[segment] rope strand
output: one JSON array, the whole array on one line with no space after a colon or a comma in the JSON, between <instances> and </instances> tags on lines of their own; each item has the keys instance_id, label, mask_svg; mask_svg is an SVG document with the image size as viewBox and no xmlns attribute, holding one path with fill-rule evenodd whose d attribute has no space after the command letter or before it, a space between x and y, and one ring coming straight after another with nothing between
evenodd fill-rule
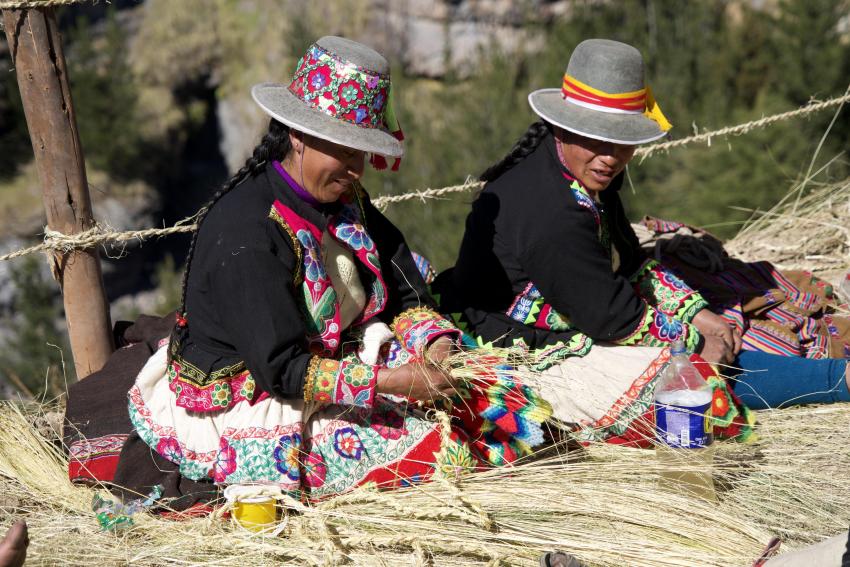
<instances>
[{"instance_id":1,"label":"rope strand","mask_svg":"<svg viewBox=\"0 0 850 567\"><path fill-rule=\"evenodd\" d=\"M108 243L120 243L136 240L141 241L151 238L195 231L198 212L168 228L156 228L119 232L107 231L98 226L83 232L69 235L46 229L43 243L0 256L0 261L10 260L34 253L52 250L64 253ZM643 160L661 151L667 151L696 143L703 142L710 144L712 139L718 137L745 134L755 129L766 127L775 123L800 117L850 102L850 94L820 102L813 103L795 110L764 117L760 119L668 142L653 144L636 150L635 155ZM430 188L397 195L384 195L373 199L373 204L382 211L392 204L417 199L423 202L427 199L437 199L447 195L475 190L482 188L485 182L474 180L470 176L463 184L439 188Z\"/></svg>"}]
</instances>

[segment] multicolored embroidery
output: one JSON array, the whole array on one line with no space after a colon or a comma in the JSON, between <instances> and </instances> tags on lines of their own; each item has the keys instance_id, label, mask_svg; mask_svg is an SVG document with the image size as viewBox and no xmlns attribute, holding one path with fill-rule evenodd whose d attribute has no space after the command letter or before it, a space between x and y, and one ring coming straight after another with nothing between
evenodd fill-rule
<instances>
[{"instance_id":1,"label":"multicolored embroidery","mask_svg":"<svg viewBox=\"0 0 850 567\"><path fill-rule=\"evenodd\" d=\"M301 436L297 433L289 435L285 435L280 438L273 452L275 467L282 475L286 475L291 480L296 481L300 479L300 454L302 442Z\"/></svg>"},{"instance_id":2,"label":"multicolored embroidery","mask_svg":"<svg viewBox=\"0 0 850 567\"><path fill-rule=\"evenodd\" d=\"M434 281L437 276L437 273L430 262L427 258L411 250L411 253L418 271L422 276L426 284L429 285Z\"/></svg>"},{"instance_id":3,"label":"multicolored embroidery","mask_svg":"<svg viewBox=\"0 0 850 567\"><path fill-rule=\"evenodd\" d=\"M301 306L308 332L308 340L312 353L326 357L335 356L340 345L341 326L337 296L322 261L321 248L323 232L279 201L275 201L269 216L278 223L287 234L295 236L295 246L303 266L303 281L301 285ZM328 233L341 244L351 250L353 254L373 275L371 291L364 311L354 323L358 324L367 321L382 311L386 304L386 290L377 249L374 242L368 234L363 221L362 199L365 195L360 187L356 187L343 198L343 206L340 213L329 219Z\"/></svg>"},{"instance_id":4,"label":"multicolored embroidery","mask_svg":"<svg viewBox=\"0 0 850 567\"><path fill-rule=\"evenodd\" d=\"M690 288L679 278L655 260L646 261L636 273L630 278L638 294L657 310L686 323L691 322L698 312L708 306L708 302L697 292Z\"/></svg>"},{"instance_id":5,"label":"multicolored embroidery","mask_svg":"<svg viewBox=\"0 0 850 567\"><path fill-rule=\"evenodd\" d=\"M592 199L584 187L576 180L563 173L564 177L571 182L569 187L578 205L590 211L593 216L597 226L601 226L601 214L596 202Z\"/></svg>"},{"instance_id":6,"label":"multicolored embroidery","mask_svg":"<svg viewBox=\"0 0 850 567\"><path fill-rule=\"evenodd\" d=\"M242 402L254 403L267 397L268 393L260 391L250 373L242 362L237 363L209 373L204 372L188 362L179 355L180 348L178 339L172 338L169 348L170 362L167 369L169 387L176 397L175 405L196 412L217 412Z\"/></svg>"},{"instance_id":7,"label":"multicolored embroidery","mask_svg":"<svg viewBox=\"0 0 850 567\"><path fill-rule=\"evenodd\" d=\"M195 480L211 478L216 482L238 483L262 480L278 483L283 489L296 491L300 489L300 481L291 477L295 474L292 467L298 459L292 452L299 443L302 425L298 423L266 427L254 426L241 429L226 428L222 430L217 449L205 452L197 452L190 449L177 436L174 427L160 425L153 421L152 411L146 404L137 385L129 391L128 411L131 423L144 442L165 458L179 466L180 475Z\"/></svg>"},{"instance_id":8,"label":"multicolored embroidery","mask_svg":"<svg viewBox=\"0 0 850 567\"><path fill-rule=\"evenodd\" d=\"M512 304L506 312L507 316L524 324L547 330L558 331L567 331L573 329L568 318L557 312L551 305L547 304L534 283L530 282L523 291L517 295Z\"/></svg>"},{"instance_id":9,"label":"multicolored embroidery","mask_svg":"<svg viewBox=\"0 0 850 567\"><path fill-rule=\"evenodd\" d=\"M644 315L640 320L634 331L627 336L613 342L625 346L666 346L677 340L682 339L689 350L693 353L698 348L700 336L695 326L689 323L685 323L647 305Z\"/></svg>"},{"instance_id":10,"label":"multicolored embroidery","mask_svg":"<svg viewBox=\"0 0 850 567\"><path fill-rule=\"evenodd\" d=\"M335 431L333 447L335 452L340 456L345 459L359 460L364 450L364 446L355 430L351 427L345 427Z\"/></svg>"},{"instance_id":11,"label":"multicolored embroidery","mask_svg":"<svg viewBox=\"0 0 850 567\"><path fill-rule=\"evenodd\" d=\"M543 439L541 425L551 413L548 405L519 383L488 370L467 392L461 403L447 410L457 419L466 411L466 418L479 428L452 427L446 443L439 424L426 418L423 412L407 404L376 396L370 408L352 407L338 413L330 408L313 413L310 421L305 422L297 410L292 415L294 423L247 423L234 427L223 421L221 428L212 427L209 450L193 451L177 434L176 423L162 424L155 421L152 407L147 407L138 384L130 390L128 407L131 423L144 441L161 455L177 465L182 476L196 480L209 478L218 483L271 483L294 495L318 499L343 493L364 484L389 487L426 480L436 473L451 477L492 464L509 463L526 454ZM337 379L362 388L373 386L371 379L358 368L330 361L333 366L339 365ZM315 368L321 367L327 360L320 359ZM265 416L264 407L258 413Z\"/></svg>"},{"instance_id":12,"label":"multicolored embroidery","mask_svg":"<svg viewBox=\"0 0 850 567\"><path fill-rule=\"evenodd\" d=\"M665 349L632 384L626 392L615 402L604 416L598 420L581 423L578 431L574 433L575 438L583 443L604 441L610 443L644 447L651 446L654 435L654 416L652 407L656 383L669 363L670 354L669 349ZM714 390L712 404L712 417L715 435L725 438L734 438L739 441L746 441L751 437L755 421L754 414L743 405L729 388L724 380L716 375L711 366L696 355L691 355L691 360L702 376L707 380Z\"/></svg>"},{"instance_id":13,"label":"multicolored embroidery","mask_svg":"<svg viewBox=\"0 0 850 567\"><path fill-rule=\"evenodd\" d=\"M289 90L294 95L318 110L328 115L362 127L386 129L384 116L391 83L390 76L377 73L346 62L328 50L314 43L298 63Z\"/></svg>"},{"instance_id":14,"label":"multicolored embroidery","mask_svg":"<svg viewBox=\"0 0 850 567\"><path fill-rule=\"evenodd\" d=\"M110 435L94 438L83 438L72 443L69 448L69 462L68 467L69 479L73 481L80 480L94 480L109 482L113 480L121 451L128 437L125 433L117 435Z\"/></svg>"},{"instance_id":15,"label":"multicolored embroidery","mask_svg":"<svg viewBox=\"0 0 850 567\"><path fill-rule=\"evenodd\" d=\"M431 308L423 307L414 307L406 310L396 316L392 323L391 328L402 345L407 351L417 356L421 356L426 346L438 337L445 335L450 335L454 338L459 338L461 333L456 327Z\"/></svg>"},{"instance_id":16,"label":"multicolored embroidery","mask_svg":"<svg viewBox=\"0 0 850 567\"><path fill-rule=\"evenodd\" d=\"M334 404L364 407L371 407L373 402L379 366L373 366L360 363L354 355L341 360L313 357L308 365L307 375L305 381L305 400Z\"/></svg>"},{"instance_id":17,"label":"multicolored embroidery","mask_svg":"<svg viewBox=\"0 0 850 567\"><path fill-rule=\"evenodd\" d=\"M552 344L533 349L520 337L515 337L509 349L516 350L531 370L536 371L542 371L572 356L582 357L588 353L594 344L594 340L580 332L576 332L566 341L558 341ZM491 349L496 348L493 341L485 342L482 337L473 335L468 333L469 326L463 318L462 313L452 313L451 316L454 323L463 333L461 338L463 346L472 349L478 348Z\"/></svg>"}]
</instances>

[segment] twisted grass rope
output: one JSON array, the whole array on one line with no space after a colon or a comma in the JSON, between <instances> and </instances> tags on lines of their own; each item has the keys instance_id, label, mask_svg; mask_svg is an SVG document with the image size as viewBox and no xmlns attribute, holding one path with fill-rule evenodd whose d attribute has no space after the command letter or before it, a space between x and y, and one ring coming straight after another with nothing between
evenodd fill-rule
<instances>
[{"instance_id":1,"label":"twisted grass rope","mask_svg":"<svg viewBox=\"0 0 850 567\"><path fill-rule=\"evenodd\" d=\"M72 235L68 235L46 228L43 243L0 256L0 261L10 260L33 253L51 250L63 253L68 253L74 250L88 249L101 244L126 242L135 240L142 241L149 238L166 236L174 234L193 232L196 228L196 224L182 224L193 221L195 216L184 219L171 227L163 228L156 228L119 232L106 231L101 226L96 226L88 230Z\"/></svg>"},{"instance_id":2,"label":"twisted grass rope","mask_svg":"<svg viewBox=\"0 0 850 567\"><path fill-rule=\"evenodd\" d=\"M727 127L677 140L650 145L644 148L640 148L635 151L635 157L639 157L643 160L660 151L664 151L699 142L705 142L710 146L711 140L716 137L745 134L752 130L762 128L778 122L800 117L849 102L850 102L850 93L846 95L815 103L790 111L765 117L749 122Z\"/></svg>"},{"instance_id":3,"label":"twisted grass rope","mask_svg":"<svg viewBox=\"0 0 850 567\"><path fill-rule=\"evenodd\" d=\"M399 195L387 195L378 197L372 201L375 207L383 210L390 204L415 199L419 199L424 202L427 199L435 199L450 194L473 190L483 187L484 182L468 178L463 184L434 189L419 190Z\"/></svg>"},{"instance_id":4,"label":"twisted grass rope","mask_svg":"<svg viewBox=\"0 0 850 567\"><path fill-rule=\"evenodd\" d=\"M0 9L29 9L46 8L56 6L64 6L88 2L89 3L96 3L98 0L7 0L5 1L0 1Z\"/></svg>"},{"instance_id":5,"label":"twisted grass rope","mask_svg":"<svg viewBox=\"0 0 850 567\"><path fill-rule=\"evenodd\" d=\"M46 229L43 243L0 256L0 261L10 260L33 253L51 250L66 253L76 249L85 249L109 242L116 243L193 232L196 228L194 215L182 220L171 227L119 232L109 232L97 227L72 235L68 235ZM752 130L813 113L849 102L850 94L820 102L813 103L795 110L765 117L760 119L681 139L652 145L636 150L635 155L643 160L660 151L666 151L699 142L705 142L710 145L712 139L718 137L745 134ZM390 204L416 199L436 199L446 195L478 189L484 186L483 182L469 178L463 184L433 189L419 190L399 195L386 195L375 198L372 202L377 208L384 210ZM72 4L81 0L31 0L27 2L0 2L0 8L15 5L42 6L65 3Z\"/></svg>"}]
</instances>

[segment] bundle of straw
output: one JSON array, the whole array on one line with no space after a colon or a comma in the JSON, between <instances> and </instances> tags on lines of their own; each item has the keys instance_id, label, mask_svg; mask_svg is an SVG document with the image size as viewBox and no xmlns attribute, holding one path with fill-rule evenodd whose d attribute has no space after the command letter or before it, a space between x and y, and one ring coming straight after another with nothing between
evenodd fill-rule
<instances>
[{"instance_id":1,"label":"bundle of straw","mask_svg":"<svg viewBox=\"0 0 850 567\"><path fill-rule=\"evenodd\" d=\"M839 183L826 185L800 184L794 187L784 199L768 211L750 211L753 217L734 238L726 244L726 249L732 256L745 261L767 260L781 269L808 270L829 281L835 281L837 276L850 268L850 225L847 221L850 216L850 178Z\"/></svg>"},{"instance_id":2,"label":"bundle of straw","mask_svg":"<svg viewBox=\"0 0 850 567\"><path fill-rule=\"evenodd\" d=\"M161 564L454 565L534 565L542 552L558 548L569 552L591 565L749 565L774 533L783 536L789 549L836 534L850 522L850 457L845 447L850 406L784 410L762 414L761 440L753 445L721 443L715 462L715 478L722 487L719 502L707 502L682 491L659 490L658 475L664 468L652 452L604 445L533 460L464 477L458 485L442 480L388 493L366 488L287 514L281 537L255 535L220 519L202 518L176 522L146 514L136 515L134 526L118 534L100 531L90 507L94 489L69 484L63 452L30 425L32 417L13 404L0 405L0 482L13 501L0 501L0 523L4 528L23 516L31 526L30 564L72 565Z\"/></svg>"}]
</instances>

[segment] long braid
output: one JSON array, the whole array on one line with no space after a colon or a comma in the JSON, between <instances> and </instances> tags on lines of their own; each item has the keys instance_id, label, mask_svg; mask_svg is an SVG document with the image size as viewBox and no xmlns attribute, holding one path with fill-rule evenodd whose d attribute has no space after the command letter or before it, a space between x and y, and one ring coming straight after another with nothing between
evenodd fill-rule
<instances>
[{"instance_id":1,"label":"long braid","mask_svg":"<svg viewBox=\"0 0 850 567\"><path fill-rule=\"evenodd\" d=\"M550 126L544 120L540 120L531 124L527 130L510 151L503 159L491 166L480 175L479 180L489 182L494 180L513 167L534 151L550 130Z\"/></svg>"},{"instance_id":2,"label":"long braid","mask_svg":"<svg viewBox=\"0 0 850 567\"><path fill-rule=\"evenodd\" d=\"M181 305L178 317L185 325L186 311L186 299L189 276L196 244L201 225L208 213L217 201L248 177L259 172L269 160L282 159L291 151L291 143L289 137L289 127L273 119L270 122L268 130L245 163L211 198L197 213L197 227L193 234L187 256L181 291Z\"/></svg>"}]
</instances>

